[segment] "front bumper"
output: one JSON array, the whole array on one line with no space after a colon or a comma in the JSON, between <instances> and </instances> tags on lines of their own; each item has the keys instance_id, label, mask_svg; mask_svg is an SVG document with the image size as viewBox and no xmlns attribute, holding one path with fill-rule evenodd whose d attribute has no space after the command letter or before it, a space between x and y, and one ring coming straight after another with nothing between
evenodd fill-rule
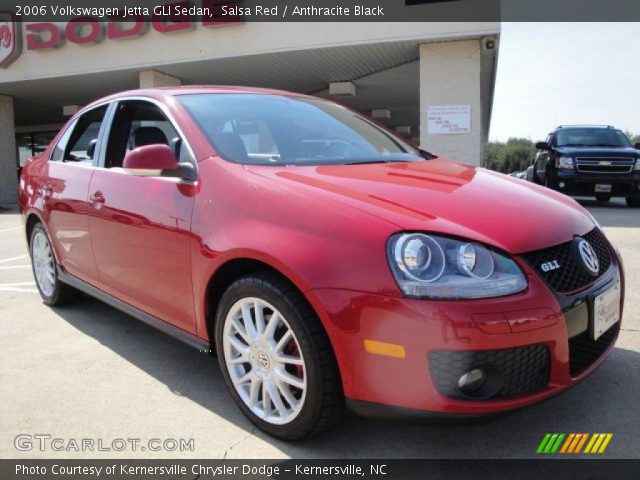
<instances>
[{"instance_id":1,"label":"front bumper","mask_svg":"<svg viewBox=\"0 0 640 480\"><path fill-rule=\"evenodd\" d=\"M570 363L575 361L576 351L570 352L570 337L584 338L593 296L605 290L618 280L623 284L623 275L618 261L613 261L609 270L587 289L569 296L560 297L552 292L535 272L525 263L520 262L529 279L529 289L511 297L468 301L431 301L375 295L366 293L331 289L318 289L311 292L312 302L321 316L333 345L340 368L344 390L350 406L359 411L370 412L391 406L394 412L420 412L438 415L443 414L466 417L496 413L525 407L562 392L584 379L602 363L612 349L620 327L620 322L614 325L607 345L578 374ZM492 398L485 400L454 398L437 383L428 360L431 353L437 351L453 351L470 352L516 349L533 345L543 346L549 353L548 372L543 383L525 394ZM404 359L368 353L362 348L366 339L404 346ZM622 284L621 311L624 295Z\"/></svg>"},{"instance_id":2,"label":"front bumper","mask_svg":"<svg viewBox=\"0 0 640 480\"><path fill-rule=\"evenodd\" d=\"M636 194L640 194L640 171L634 171L624 174L584 173L573 170L568 170L559 169L557 172L557 178L558 190L566 194L581 195L593 195L604 192L595 192L595 186L600 184L605 185L611 185L611 190L610 195L615 196L627 196ZM560 184L564 184L561 188Z\"/></svg>"}]
</instances>

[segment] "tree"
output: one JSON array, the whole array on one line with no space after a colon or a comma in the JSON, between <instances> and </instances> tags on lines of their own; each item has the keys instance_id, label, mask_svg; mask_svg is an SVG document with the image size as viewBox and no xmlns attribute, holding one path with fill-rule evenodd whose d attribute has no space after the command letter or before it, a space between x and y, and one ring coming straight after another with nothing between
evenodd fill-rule
<instances>
[{"instance_id":1,"label":"tree","mask_svg":"<svg viewBox=\"0 0 640 480\"><path fill-rule=\"evenodd\" d=\"M523 138L510 138L506 143L500 142L490 142L485 149L484 154L484 167L505 173L511 173L525 170L532 163L536 153L535 146L531 140Z\"/></svg>"}]
</instances>

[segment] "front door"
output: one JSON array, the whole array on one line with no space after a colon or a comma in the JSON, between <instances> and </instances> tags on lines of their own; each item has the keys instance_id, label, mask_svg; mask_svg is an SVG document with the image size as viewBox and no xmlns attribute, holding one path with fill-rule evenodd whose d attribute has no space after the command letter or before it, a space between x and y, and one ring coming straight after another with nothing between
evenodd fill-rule
<instances>
[{"instance_id":1,"label":"front door","mask_svg":"<svg viewBox=\"0 0 640 480\"><path fill-rule=\"evenodd\" d=\"M117 105L109 134L102 167L95 170L89 189L92 200L89 219L92 242L101 282L100 287L108 293L152 315L191 333L195 333L195 326L190 257L191 215L194 203L193 188L187 187L177 178L163 177L139 177L127 174L121 167L127 150L154 143L178 144L176 130L160 109L151 103L142 101L123 101Z\"/></svg>"}]
</instances>

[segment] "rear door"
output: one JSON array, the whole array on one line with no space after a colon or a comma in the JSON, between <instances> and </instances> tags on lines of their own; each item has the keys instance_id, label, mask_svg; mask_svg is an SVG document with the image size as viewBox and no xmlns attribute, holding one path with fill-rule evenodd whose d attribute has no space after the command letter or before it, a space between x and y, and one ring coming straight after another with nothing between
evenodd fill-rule
<instances>
[{"instance_id":1,"label":"rear door","mask_svg":"<svg viewBox=\"0 0 640 480\"><path fill-rule=\"evenodd\" d=\"M88 199L90 181L97 165L97 154L100 148L99 139L104 130L108 105L102 105L91 110L78 117L73 123L69 125L53 149L44 173L42 186L45 215L48 219L48 227L59 260L65 271L94 285L99 278L93 254L89 228L88 213L90 205Z\"/></svg>"},{"instance_id":2,"label":"rear door","mask_svg":"<svg viewBox=\"0 0 640 480\"><path fill-rule=\"evenodd\" d=\"M175 127L158 105L143 100L119 101L114 111L104 155L91 180L89 191L93 201L89 207L91 237L102 290L140 309L191 333L195 333L194 311L190 259L190 245L191 215L194 203L194 188L177 178L165 177L141 177L128 174L121 168L125 153L134 148L155 143L167 143L180 154L184 139L179 136Z\"/></svg>"}]
</instances>

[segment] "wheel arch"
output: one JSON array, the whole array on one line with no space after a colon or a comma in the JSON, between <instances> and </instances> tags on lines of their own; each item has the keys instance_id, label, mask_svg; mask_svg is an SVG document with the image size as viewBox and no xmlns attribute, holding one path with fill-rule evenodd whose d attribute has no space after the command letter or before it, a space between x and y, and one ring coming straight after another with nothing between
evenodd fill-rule
<instances>
[{"instance_id":1,"label":"wheel arch","mask_svg":"<svg viewBox=\"0 0 640 480\"><path fill-rule=\"evenodd\" d=\"M214 270L210 276L205 289L204 307L206 330L212 346L214 342L215 321L218 307L222 296L229 286L240 278L249 274L263 272L271 272L297 290L319 317L318 313L305 294L306 286L298 279L293 279L283 271L282 267L274 265L274 262L269 262L262 258L258 259L250 255L244 255L226 259Z\"/></svg>"},{"instance_id":2,"label":"wheel arch","mask_svg":"<svg viewBox=\"0 0 640 480\"><path fill-rule=\"evenodd\" d=\"M25 213L25 233L27 245L30 253L31 235L34 227L37 223L41 223L49 239L56 263L59 265L61 264L59 255L57 250L57 246L47 224L43 219L41 214L38 210L32 209Z\"/></svg>"},{"instance_id":3,"label":"wheel arch","mask_svg":"<svg viewBox=\"0 0 640 480\"><path fill-rule=\"evenodd\" d=\"M44 223L38 214L32 211L32 212L28 213L26 217L25 226L25 232L27 244L30 246L31 239L31 235L34 227L37 223L42 223L44 226Z\"/></svg>"}]
</instances>

